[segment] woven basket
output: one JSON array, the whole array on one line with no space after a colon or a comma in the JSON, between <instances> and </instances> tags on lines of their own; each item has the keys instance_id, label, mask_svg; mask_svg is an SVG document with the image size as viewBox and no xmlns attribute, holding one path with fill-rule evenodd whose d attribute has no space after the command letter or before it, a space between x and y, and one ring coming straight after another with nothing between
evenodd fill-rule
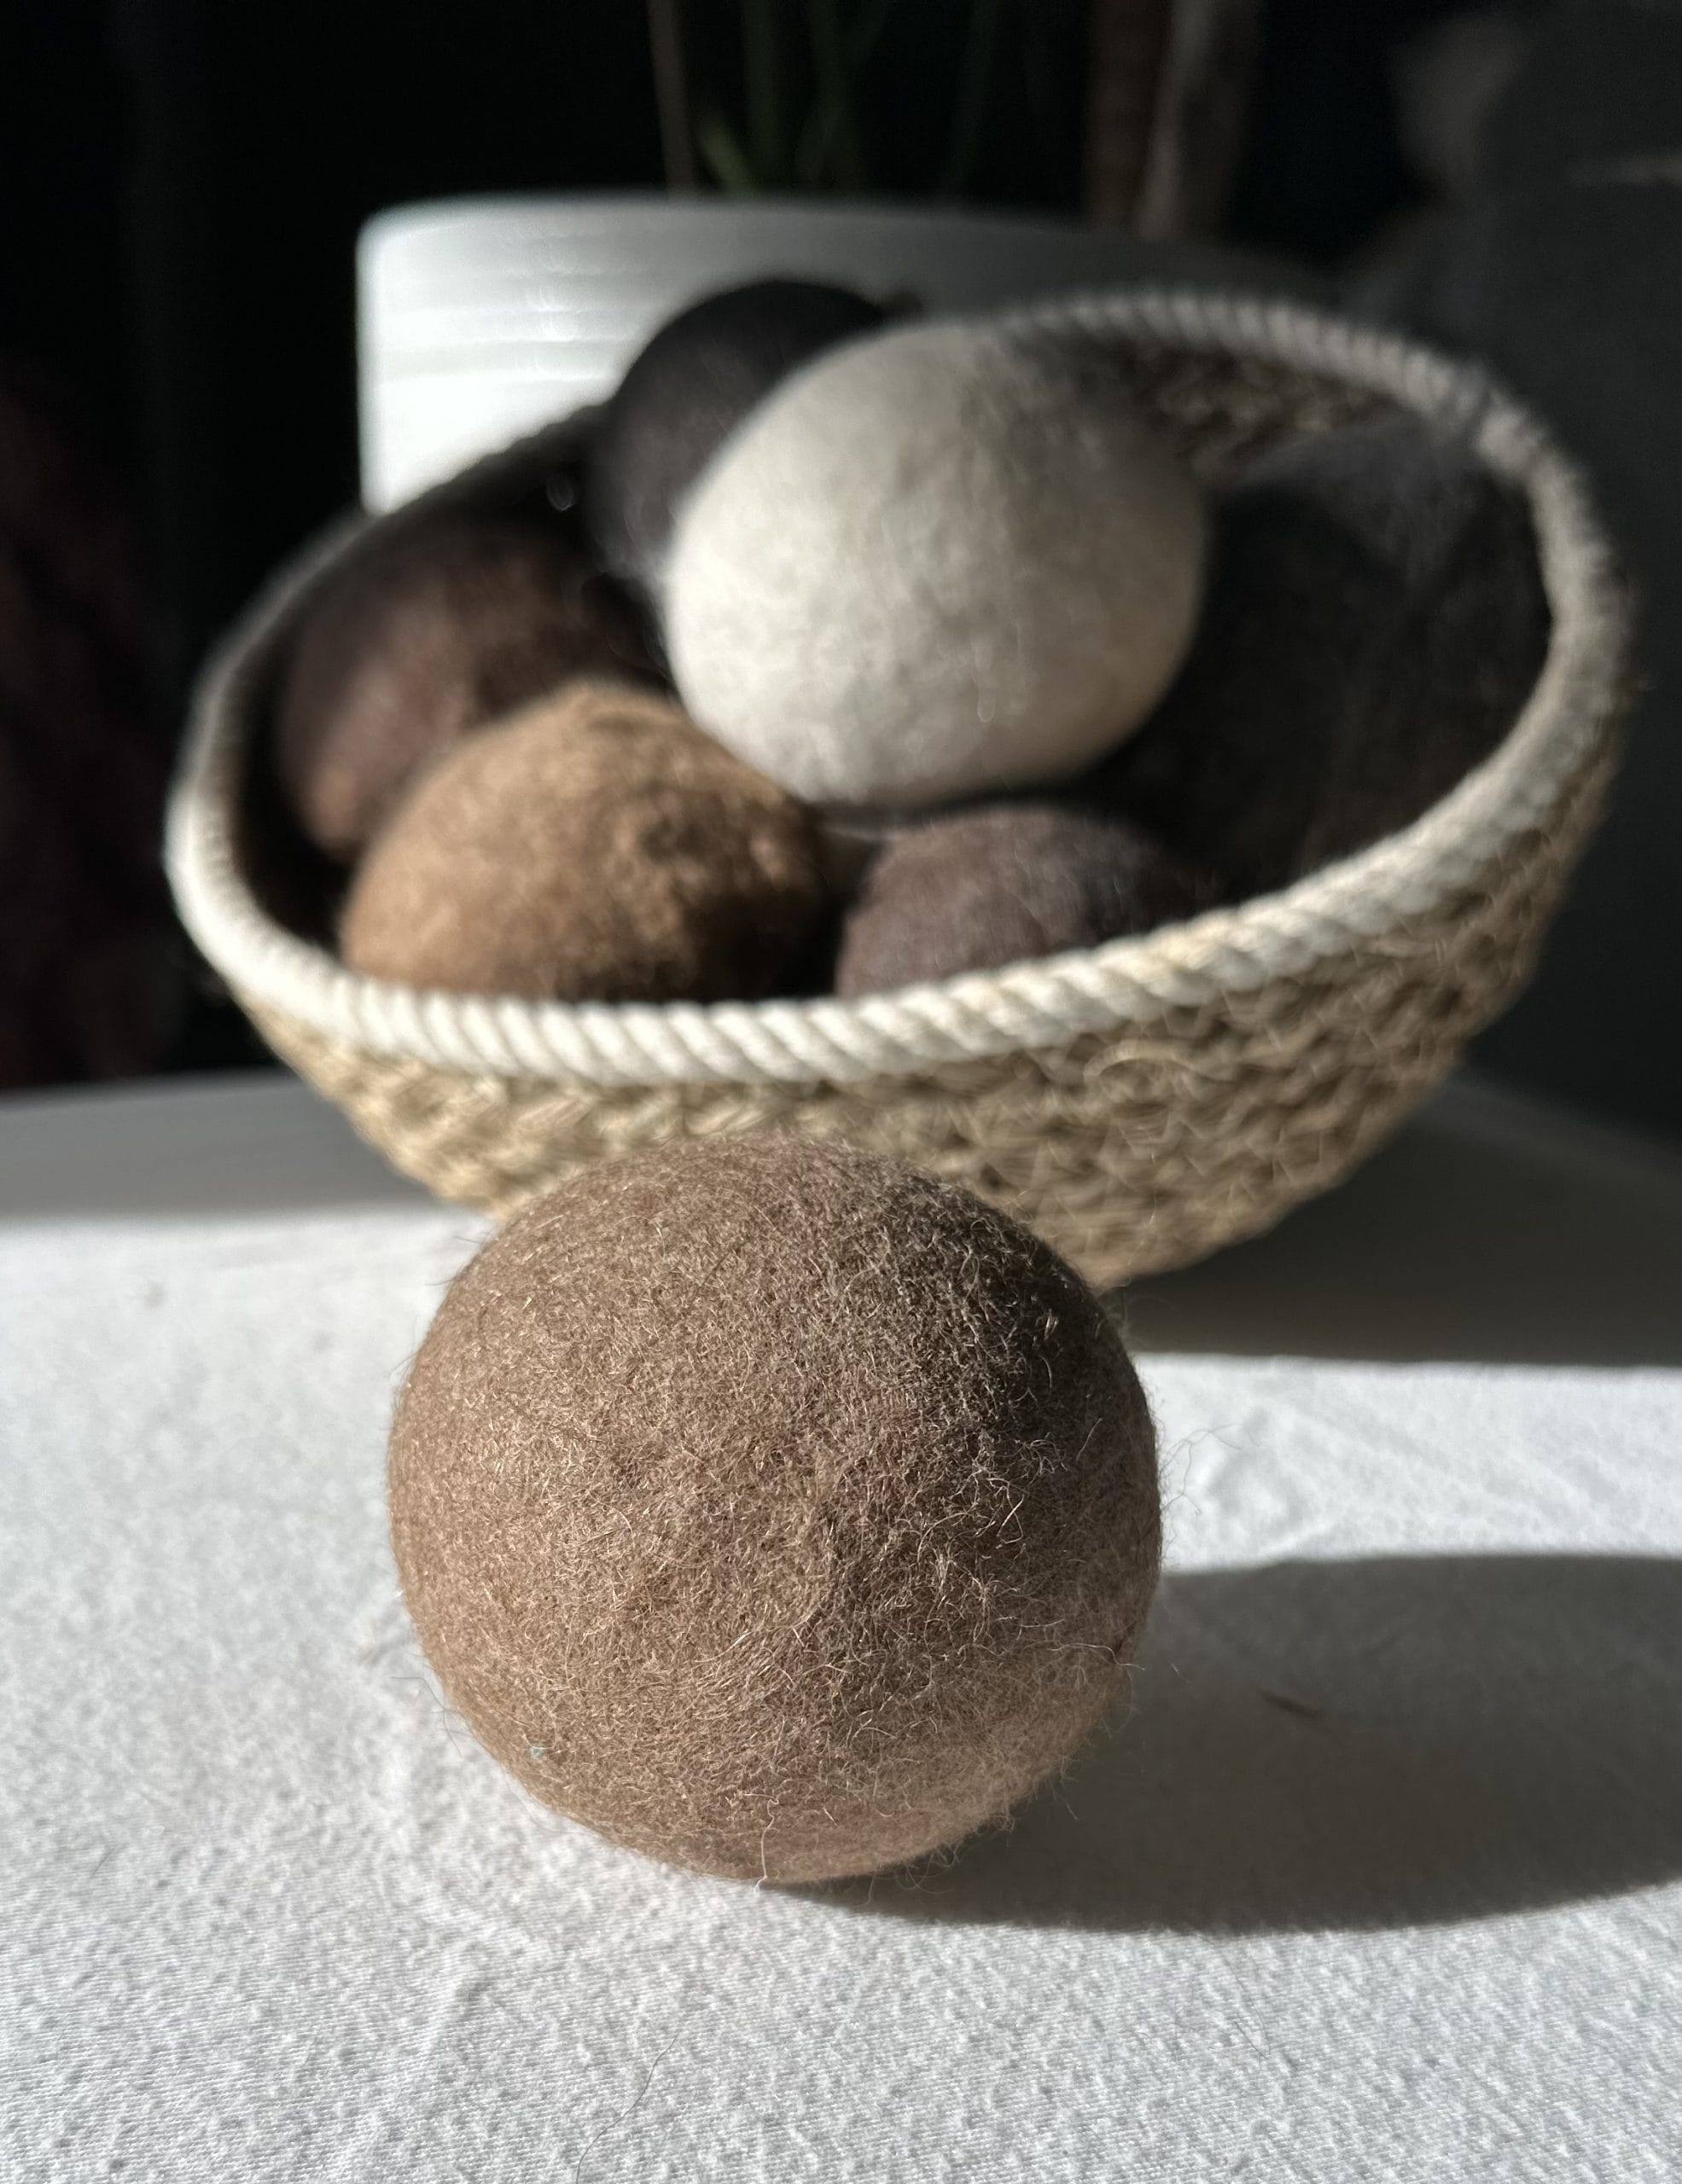
<instances>
[{"instance_id":1,"label":"woven basket","mask_svg":"<svg viewBox=\"0 0 1682 2184\"><path fill-rule=\"evenodd\" d=\"M279 662L323 583L395 528L445 505L497 506L567 476L579 421L536 436L375 522L358 518L317 546L260 600L208 671L171 815L169 866L185 923L268 1040L395 1163L442 1195L503 1216L583 1165L671 1139L777 1126L845 1139L957 1178L1028 1221L1101 1284L1188 1262L1254 1232L1351 1170L1449 1071L1464 1046L1520 989L1605 790L1627 677L1627 619L1610 552L1580 479L1538 426L1478 373L1394 338L1274 301L1150 292L1078 299L1019 317L1101 346L1201 477L1214 479L1283 433L1327 427L1397 408L1452 420L1529 499L1554 619L1545 668L1521 717L1496 753L1408 829L1286 890L1132 940L853 1002L574 1006L418 992L352 975L318 940L274 876L275 808L262 732Z\"/></svg>"}]
</instances>

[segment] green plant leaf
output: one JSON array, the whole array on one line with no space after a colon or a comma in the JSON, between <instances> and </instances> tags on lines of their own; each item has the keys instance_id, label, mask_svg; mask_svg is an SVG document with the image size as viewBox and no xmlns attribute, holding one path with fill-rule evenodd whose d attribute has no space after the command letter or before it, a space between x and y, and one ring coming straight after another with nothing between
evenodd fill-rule
<instances>
[{"instance_id":1,"label":"green plant leaf","mask_svg":"<svg viewBox=\"0 0 1682 2184\"><path fill-rule=\"evenodd\" d=\"M973 0L959 73L946 154L935 188L940 195L959 196L970 181L981 146L992 83L997 38L1002 11L1002 0Z\"/></svg>"},{"instance_id":2,"label":"green plant leaf","mask_svg":"<svg viewBox=\"0 0 1682 2184\"><path fill-rule=\"evenodd\" d=\"M818 97L801 135L797 160L801 179L814 187L830 173L837 188L857 192L865 187L865 173L850 74L850 58L837 0L807 0L807 18Z\"/></svg>"},{"instance_id":3,"label":"green plant leaf","mask_svg":"<svg viewBox=\"0 0 1682 2184\"><path fill-rule=\"evenodd\" d=\"M742 0L742 49L748 141L753 167L762 188L773 187L785 177L786 166L781 44L781 12L787 0Z\"/></svg>"},{"instance_id":4,"label":"green plant leaf","mask_svg":"<svg viewBox=\"0 0 1682 2184\"><path fill-rule=\"evenodd\" d=\"M695 140L701 159L721 189L729 195L748 195L760 194L762 187L749 156L717 105L709 105L696 115L694 129Z\"/></svg>"}]
</instances>

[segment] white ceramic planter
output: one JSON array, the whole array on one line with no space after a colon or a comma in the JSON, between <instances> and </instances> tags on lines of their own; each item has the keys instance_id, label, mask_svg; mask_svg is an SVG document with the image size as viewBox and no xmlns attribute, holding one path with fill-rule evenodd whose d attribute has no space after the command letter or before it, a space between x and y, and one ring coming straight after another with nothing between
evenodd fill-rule
<instances>
[{"instance_id":1,"label":"white ceramic planter","mask_svg":"<svg viewBox=\"0 0 1682 2184\"><path fill-rule=\"evenodd\" d=\"M877 295L908 290L934 309L963 309L1124 282L1258 286L1251 261L1212 247L1149 245L1115 232L1051 222L812 200L732 200L707 197L534 197L462 200L393 209L364 229L358 250L358 340L363 498L375 512L394 505L480 456L610 392L626 363L657 325L690 300L722 287L774 274L831 279ZM1277 276L1266 284L1308 293L1307 276Z\"/></svg>"}]
</instances>

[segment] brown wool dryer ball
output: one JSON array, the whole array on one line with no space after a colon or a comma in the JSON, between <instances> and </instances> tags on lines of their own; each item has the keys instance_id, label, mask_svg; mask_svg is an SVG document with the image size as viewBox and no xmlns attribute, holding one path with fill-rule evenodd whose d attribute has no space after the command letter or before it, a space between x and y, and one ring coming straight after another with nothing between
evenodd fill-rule
<instances>
[{"instance_id":1,"label":"brown wool dryer ball","mask_svg":"<svg viewBox=\"0 0 1682 2184\"><path fill-rule=\"evenodd\" d=\"M895 839L882 851L844 926L836 971L836 991L848 997L1092 946L1190 916L1213 903L1216 889L1132 822L1055 802L1001 802L932 821Z\"/></svg>"},{"instance_id":2,"label":"brown wool dryer ball","mask_svg":"<svg viewBox=\"0 0 1682 2184\"><path fill-rule=\"evenodd\" d=\"M468 741L422 780L371 846L358 871L340 923L341 955L352 970L412 986L547 1000L699 1000L760 996L772 990L808 940L825 900L813 822L796 800L721 750L664 696L622 685L577 683Z\"/></svg>"},{"instance_id":3,"label":"brown wool dryer ball","mask_svg":"<svg viewBox=\"0 0 1682 2184\"><path fill-rule=\"evenodd\" d=\"M275 751L280 781L301 828L320 850L348 863L362 850L419 773L476 729L578 675L645 677L649 666L633 610L556 531L511 519L455 514L419 522L346 571L303 624L279 698Z\"/></svg>"},{"instance_id":4,"label":"brown wool dryer ball","mask_svg":"<svg viewBox=\"0 0 1682 2184\"><path fill-rule=\"evenodd\" d=\"M1099 1299L1045 1244L957 1188L844 1148L773 1136L677 1147L584 1173L521 1215L457 1277L422 1345L396 1409L387 1471L393 1543L406 1600L433 1671L475 1734L537 1798L617 1843L685 1867L793 1883L866 1873L906 1862L997 1819L1066 1761L1125 1684L1158 1571L1160 1509L1152 1424L1135 1373Z\"/></svg>"}]
</instances>

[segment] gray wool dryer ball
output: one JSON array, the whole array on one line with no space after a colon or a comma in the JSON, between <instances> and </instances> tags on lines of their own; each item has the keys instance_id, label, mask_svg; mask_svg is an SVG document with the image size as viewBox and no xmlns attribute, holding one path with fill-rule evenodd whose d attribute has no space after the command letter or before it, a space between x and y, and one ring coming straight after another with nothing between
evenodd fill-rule
<instances>
[{"instance_id":1,"label":"gray wool dryer ball","mask_svg":"<svg viewBox=\"0 0 1682 2184\"><path fill-rule=\"evenodd\" d=\"M1188 917L1212 903L1215 890L1133 822L1056 803L1005 802L934 819L901 835L882 851L844 926L835 977L836 991L846 998L1088 947Z\"/></svg>"},{"instance_id":2,"label":"gray wool dryer ball","mask_svg":"<svg viewBox=\"0 0 1682 2184\"><path fill-rule=\"evenodd\" d=\"M882 325L882 309L845 288L805 281L765 280L706 297L663 325L633 360L602 415L587 453L584 479L585 514L605 566L651 590L656 586L680 499L734 427L787 374L819 352Z\"/></svg>"},{"instance_id":3,"label":"gray wool dryer ball","mask_svg":"<svg viewBox=\"0 0 1682 2184\"><path fill-rule=\"evenodd\" d=\"M1151 722L1101 770L1090 786L1101 802L1138 816L1183 854L1218 869L1237 897L1273 890L1412 822L1496 747L1521 711L1545 659L1550 617L1528 515L1518 495L1491 473L1463 437L1400 416L1289 441L1257 459L1216 504L1208 601L1197 636L1179 681Z\"/></svg>"},{"instance_id":4,"label":"gray wool dryer ball","mask_svg":"<svg viewBox=\"0 0 1682 2184\"><path fill-rule=\"evenodd\" d=\"M1072 776L1125 737L1161 698L1190 641L1201 588L1204 523L1198 491L1128 395L1113 362L1097 344L983 323L930 322L895 328L819 359L792 376L734 434L698 481L680 514L666 585L666 639L674 676L691 714L737 755L814 804L922 805Z\"/></svg>"}]
</instances>

